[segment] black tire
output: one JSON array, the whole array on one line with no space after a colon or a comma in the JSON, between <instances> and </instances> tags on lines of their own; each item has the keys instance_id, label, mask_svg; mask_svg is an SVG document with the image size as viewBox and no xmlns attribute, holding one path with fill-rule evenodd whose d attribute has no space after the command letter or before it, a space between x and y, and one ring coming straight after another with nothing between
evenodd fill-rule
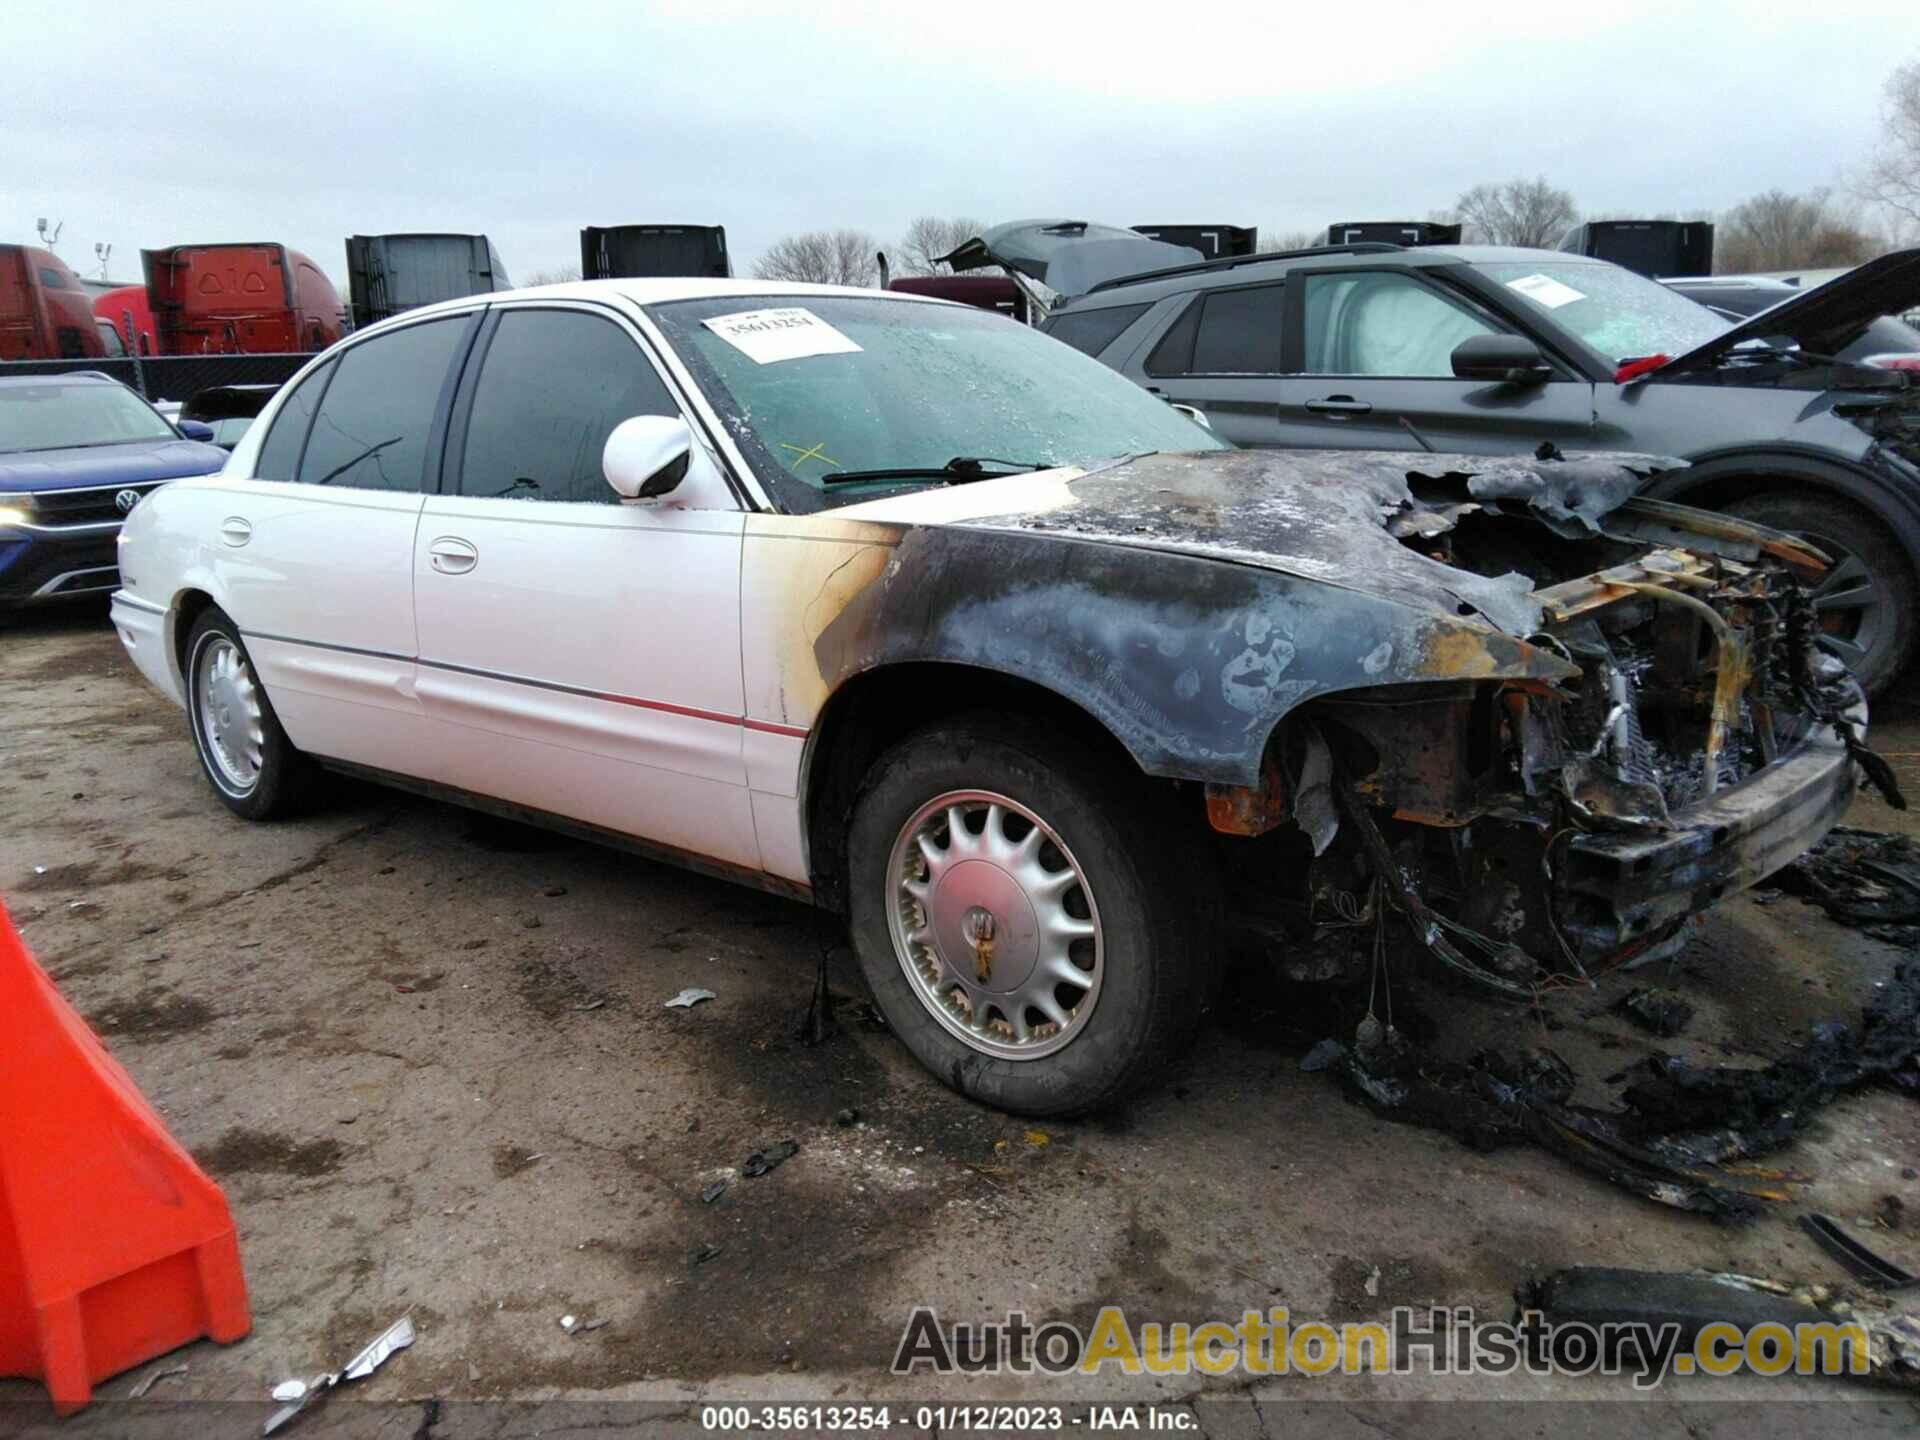
<instances>
[{"instance_id":1,"label":"black tire","mask_svg":"<svg viewBox=\"0 0 1920 1440\"><path fill-rule=\"evenodd\" d=\"M316 766L289 741L265 691L253 673L251 660L236 624L220 610L210 607L195 620L186 639L183 669L190 732L204 773L217 796L236 814L250 820L263 821L295 813L310 797ZM199 680L202 664L210 662L224 646L235 656L251 683L253 700L258 704L258 766L249 784L236 779L216 757L210 724Z\"/></svg>"},{"instance_id":2,"label":"black tire","mask_svg":"<svg viewBox=\"0 0 1920 1440\"><path fill-rule=\"evenodd\" d=\"M1888 527L1867 511L1843 499L1810 492L1769 491L1744 497L1723 507L1726 513L1800 536L1836 558L1835 576L1851 561L1863 568L1874 593L1874 603L1868 608L1826 611L1833 619L1828 638L1870 695L1880 692L1902 672L1913 657L1916 643L1916 606L1920 594L1911 560ZM1815 586L1816 605L1821 603L1820 586ZM1844 579L1836 589L1848 587Z\"/></svg>"},{"instance_id":3,"label":"black tire","mask_svg":"<svg viewBox=\"0 0 1920 1440\"><path fill-rule=\"evenodd\" d=\"M1063 1116L1104 1108L1148 1085L1189 1041L1212 976L1213 960L1193 895L1197 887L1177 881L1169 855L1180 846L1178 817L1141 776L1043 728L996 716L969 716L941 723L901 742L875 762L854 805L849 840L849 903L853 947L873 996L896 1034L928 1069L971 1098L1025 1116ZM1036 1058L1003 1058L961 1038L933 1013L938 1001L906 969L894 936L889 871L896 843L922 809L949 792L988 791L1032 812L1070 853L1096 909L1101 934L1098 996L1059 1049Z\"/></svg>"}]
</instances>

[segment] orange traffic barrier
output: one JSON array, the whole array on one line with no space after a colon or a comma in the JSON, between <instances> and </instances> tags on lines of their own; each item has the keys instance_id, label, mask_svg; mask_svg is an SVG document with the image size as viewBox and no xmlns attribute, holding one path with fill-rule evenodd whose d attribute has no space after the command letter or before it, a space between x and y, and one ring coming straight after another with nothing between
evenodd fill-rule
<instances>
[{"instance_id":1,"label":"orange traffic barrier","mask_svg":"<svg viewBox=\"0 0 1920 1440\"><path fill-rule=\"evenodd\" d=\"M60 1414L87 1404L93 1383L203 1336L227 1343L246 1335L251 1322L233 1222L222 1193L172 1138L133 1083L32 959L0 905L0 1376L41 1378Z\"/></svg>"}]
</instances>

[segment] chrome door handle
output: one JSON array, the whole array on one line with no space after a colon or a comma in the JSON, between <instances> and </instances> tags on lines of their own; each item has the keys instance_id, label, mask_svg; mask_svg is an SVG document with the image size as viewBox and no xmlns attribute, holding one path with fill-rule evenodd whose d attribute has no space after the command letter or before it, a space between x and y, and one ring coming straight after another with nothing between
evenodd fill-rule
<instances>
[{"instance_id":1,"label":"chrome door handle","mask_svg":"<svg viewBox=\"0 0 1920 1440\"><path fill-rule=\"evenodd\" d=\"M246 519L237 516L225 518L220 527L220 533L223 543L231 547L244 546L250 540L252 527Z\"/></svg>"},{"instance_id":2,"label":"chrome door handle","mask_svg":"<svg viewBox=\"0 0 1920 1440\"><path fill-rule=\"evenodd\" d=\"M472 570L477 564L477 550L471 543L457 537L439 537L432 541L429 547L429 563L435 571L445 574L462 574Z\"/></svg>"}]
</instances>

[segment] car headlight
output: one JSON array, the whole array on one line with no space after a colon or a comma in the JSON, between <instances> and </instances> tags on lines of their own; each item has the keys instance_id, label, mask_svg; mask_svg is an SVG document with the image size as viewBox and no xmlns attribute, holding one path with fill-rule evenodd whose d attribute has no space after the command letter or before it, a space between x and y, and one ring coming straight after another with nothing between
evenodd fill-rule
<instances>
[{"instance_id":1,"label":"car headlight","mask_svg":"<svg viewBox=\"0 0 1920 1440\"><path fill-rule=\"evenodd\" d=\"M0 526L17 525L25 525L31 522L33 514L31 508L15 505L0 505Z\"/></svg>"}]
</instances>

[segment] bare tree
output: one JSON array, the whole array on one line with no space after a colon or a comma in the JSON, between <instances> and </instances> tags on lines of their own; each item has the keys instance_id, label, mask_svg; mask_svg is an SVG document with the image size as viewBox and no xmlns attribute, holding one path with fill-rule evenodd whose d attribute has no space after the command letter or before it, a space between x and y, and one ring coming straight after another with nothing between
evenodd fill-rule
<instances>
[{"instance_id":1,"label":"bare tree","mask_svg":"<svg viewBox=\"0 0 1920 1440\"><path fill-rule=\"evenodd\" d=\"M1880 248L1879 241L1851 212L1836 205L1824 189L1797 196L1776 189L1755 197L1721 216L1717 224L1715 266L1721 273L1848 266L1867 260Z\"/></svg>"},{"instance_id":2,"label":"bare tree","mask_svg":"<svg viewBox=\"0 0 1920 1440\"><path fill-rule=\"evenodd\" d=\"M1864 198L1874 201L1909 222L1920 221L1920 58L1896 67L1883 86L1882 138L1857 187Z\"/></svg>"},{"instance_id":3,"label":"bare tree","mask_svg":"<svg viewBox=\"0 0 1920 1440\"><path fill-rule=\"evenodd\" d=\"M844 228L836 231L808 231L785 236L769 247L753 265L756 278L795 282L869 286L875 283L877 242L867 233Z\"/></svg>"},{"instance_id":4,"label":"bare tree","mask_svg":"<svg viewBox=\"0 0 1920 1440\"><path fill-rule=\"evenodd\" d=\"M578 281L583 278L579 265L570 264L537 271L523 277L519 283L524 286L537 286Z\"/></svg>"},{"instance_id":5,"label":"bare tree","mask_svg":"<svg viewBox=\"0 0 1920 1440\"><path fill-rule=\"evenodd\" d=\"M1572 194L1552 186L1543 176L1530 180L1518 178L1501 183L1482 183L1465 192L1454 205L1458 221L1466 227L1467 239L1479 243L1547 248L1555 247L1580 218Z\"/></svg>"},{"instance_id":6,"label":"bare tree","mask_svg":"<svg viewBox=\"0 0 1920 1440\"><path fill-rule=\"evenodd\" d=\"M896 274L918 276L949 273L949 267L938 263L938 257L948 254L964 242L979 235L985 226L975 219L964 217L946 219L931 215L924 215L912 220L889 259Z\"/></svg>"}]
</instances>

